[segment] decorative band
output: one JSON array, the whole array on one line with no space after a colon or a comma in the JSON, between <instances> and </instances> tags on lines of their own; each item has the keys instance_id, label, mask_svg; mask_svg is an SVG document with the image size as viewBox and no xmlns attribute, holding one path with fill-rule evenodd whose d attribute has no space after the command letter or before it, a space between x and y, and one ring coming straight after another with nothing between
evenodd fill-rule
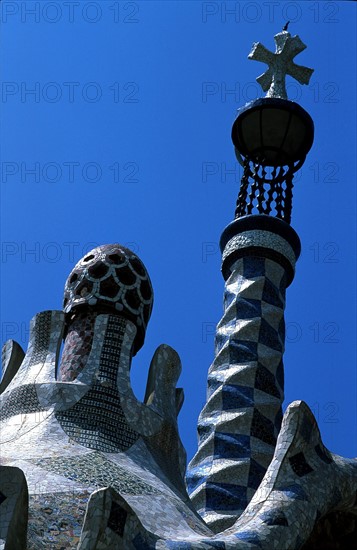
<instances>
[{"instance_id":1,"label":"decorative band","mask_svg":"<svg viewBox=\"0 0 357 550\"><path fill-rule=\"evenodd\" d=\"M301 249L301 244L298 235L292 227L284 221L278 218L263 214L255 215L250 214L242 217L237 218L230 223L223 231L220 241L220 248L222 253L228 242L234 236L245 232L254 230L267 231L279 235L289 243L294 251L296 259L299 257Z\"/></svg>"},{"instance_id":2,"label":"decorative band","mask_svg":"<svg viewBox=\"0 0 357 550\"><path fill-rule=\"evenodd\" d=\"M234 261L244 256L251 256L255 255L260 257L264 257L275 261L282 265L287 271L289 285L293 279L295 271L296 257L294 250L288 242L278 234L262 230L245 231L232 237L227 243L223 251L222 258L222 270L224 278L227 279L230 274L230 267Z\"/></svg>"}]
</instances>

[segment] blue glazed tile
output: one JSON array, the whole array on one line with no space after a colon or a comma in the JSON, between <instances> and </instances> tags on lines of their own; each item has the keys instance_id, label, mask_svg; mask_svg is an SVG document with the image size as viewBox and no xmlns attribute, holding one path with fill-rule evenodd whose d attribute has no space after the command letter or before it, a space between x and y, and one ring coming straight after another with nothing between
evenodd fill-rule
<instances>
[{"instance_id":1,"label":"blue glazed tile","mask_svg":"<svg viewBox=\"0 0 357 550\"><path fill-rule=\"evenodd\" d=\"M261 301L259 300L243 298L239 297L236 301L236 319L252 319L257 317L261 317Z\"/></svg>"},{"instance_id":2,"label":"blue glazed tile","mask_svg":"<svg viewBox=\"0 0 357 550\"><path fill-rule=\"evenodd\" d=\"M275 429L273 422L260 413L257 409L254 409L253 417L251 427L251 435L263 441L274 446L276 442Z\"/></svg>"},{"instance_id":3,"label":"blue glazed tile","mask_svg":"<svg viewBox=\"0 0 357 550\"><path fill-rule=\"evenodd\" d=\"M254 388L249 387L245 386L231 385L227 384L222 387L222 409L225 410L237 409L241 408L252 407L254 406Z\"/></svg>"},{"instance_id":4,"label":"blue glazed tile","mask_svg":"<svg viewBox=\"0 0 357 550\"><path fill-rule=\"evenodd\" d=\"M257 462L255 460L251 459L251 460L248 479L248 487L250 488L257 489L259 486L266 472L266 469Z\"/></svg>"},{"instance_id":5,"label":"blue glazed tile","mask_svg":"<svg viewBox=\"0 0 357 550\"><path fill-rule=\"evenodd\" d=\"M276 379L274 375L265 367L258 362L258 367L256 372L255 381L255 388L275 397L279 398L281 397L281 393L276 386Z\"/></svg>"},{"instance_id":6,"label":"blue glazed tile","mask_svg":"<svg viewBox=\"0 0 357 550\"><path fill-rule=\"evenodd\" d=\"M282 309L284 308L284 304L282 300L281 301L280 293L279 289L268 279L266 279L264 285L262 296L262 300L265 302L280 308Z\"/></svg>"},{"instance_id":7,"label":"blue glazed tile","mask_svg":"<svg viewBox=\"0 0 357 550\"><path fill-rule=\"evenodd\" d=\"M231 484L209 482L206 486L206 510L223 511L233 511L243 509L248 505L247 497L247 488L243 486L239 486Z\"/></svg>"},{"instance_id":8,"label":"blue glazed tile","mask_svg":"<svg viewBox=\"0 0 357 550\"><path fill-rule=\"evenodd\" d=\"M303 452L300 452L289 458L290 465L294 472L295 473L300 477L302 477L314 471L308 463L305 457Z\"/></svg>"},{"instance_id":9,"label":"blue glazed tile","mask_svg":"<svg viewBox=\"0 0 357 550\"><path fill-rule=\"evenodd\" d=\"M257 349L257 342L249 341L235 341L231 340L230 345L229 356L230 364L236 364L249 362L258 360Z\"/></svg>"},{"instance_id":10,"label":"blue glazed tile","mask_svg":"<svg viewBox=\"0 0 357 550\"><path fill-rule=\"evenodd\" d=\"M223 433L216 432L214 438L214 458L227 458L231 459L244 458L249 458L251 453L250 446L250 437L246 435Z\"/></svg>"},{"instance_id":11,"label":"blue glazed tile","mask_svg":"<svg viewBox=\"0 0 357 550\"><path fill-rule=\"evenodd\" d=\"M260 276L265 276L265 258L260 258L251 256L247 256L243 258L243 276L247 279L256 278Z\"/></svg>"},{"instance_id":12,"label":"blue glazed tile","mask_svg":"<svg viewBox=\"0 0 357 550\"><path fill-rule=\"evenodd\" d=\"M282 341L279 334L266 320L262 318L261 321L259 335L259 343L263 344L268 347L280 352L284 351L283 350L283 346Z\"/></svg>"}]
</instances>

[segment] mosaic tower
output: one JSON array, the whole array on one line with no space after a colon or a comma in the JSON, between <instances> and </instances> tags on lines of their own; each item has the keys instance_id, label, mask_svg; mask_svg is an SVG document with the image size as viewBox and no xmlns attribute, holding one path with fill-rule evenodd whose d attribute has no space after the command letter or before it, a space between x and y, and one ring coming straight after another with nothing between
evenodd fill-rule
<instances>
[{"instance_id":1,"label":"mosaic tower","mask_svg":"<svg viewBox=\"0 0 357 550\"><path fill-rule=\"evenodd\" d=\"M225 280L224 314L217 327L215 359L209 371L207 401L198 421L199 449L188 468L187 481L191 498L200 514L215 532L220 532L231 526L245 509L259 486L272 459L281 425L284 394L284 377L283 358L285 334L284 313L286 287L292 282L301 247L299 237L289 224L291 219L293 174L302 164L312 144L314 128L311 117L298 105L287 100L285 88L285 76L287 72L303 83L308 83L312 70L293 64L292 58L305 47L298 37L291 38L288 32L284 31L275 36L277 50L274 55L259 44L255 44L249 58L269 62L269 70L258 79L268 91L266 98L254 101L241 108L231 130L237 157L244 169L236 210L236 218L223 232L220 243L222 254L222 273Z\"/></svg>"}]
</instances>

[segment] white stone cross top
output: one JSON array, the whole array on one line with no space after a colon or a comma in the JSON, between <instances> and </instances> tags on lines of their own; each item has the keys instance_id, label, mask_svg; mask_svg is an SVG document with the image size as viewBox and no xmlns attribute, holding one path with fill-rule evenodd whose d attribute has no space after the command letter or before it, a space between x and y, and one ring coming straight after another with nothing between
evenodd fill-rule
<instances>
[{"instance_id":1,"label":"white stone cross top","mask_svg":"<svg viewBox=\"0 0 357 550\"><path fill-rule=\"evenodd\" d=\"M254 44L248 58L266 63L270 68L256 79L264 91L267 91L266 97L287 99L287 95L285 83L285 77L287 73L302 84L308 84L313 71L313 69L298 65L293 62L293 58L305 49L306 45L302 42L299 36L291 37L290 33L286 31L282 31L274 36L276 47L275 54L268 50L264 45L259 42Z\"/></svg>"}]
</instances>

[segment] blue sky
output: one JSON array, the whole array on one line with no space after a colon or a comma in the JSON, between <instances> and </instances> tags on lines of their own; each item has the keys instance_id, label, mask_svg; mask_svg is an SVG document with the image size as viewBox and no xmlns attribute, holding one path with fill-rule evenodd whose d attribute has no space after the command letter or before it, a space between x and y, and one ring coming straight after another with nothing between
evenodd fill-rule
<instances>
[{"instance_id":1,"label":"blue sky","mask_svg":"<svg viewBox=\"0 0 357 550\"><path fill-rule=\"evenodd\" d=\"M274 50L273 36L290 20L289 32L299 35L308 47L295 61L316 69L307 87L287 77L288 96L308 110L315 123L315 141L303 167L295 179L292 225L301 238L302 250L294 282L287 290L285 374L286 407L292 400L304 399L316 413L325 444L335 453L350 457L357 456L356 311L356 4L352 2L212 2L188 1L15 2L3 0L1 7L1 57L2 117L1 138L2 342L12 337L26 348L29 321L38 311L61 308L64 281L75 263L93 246L117 241L132 248L145 263L154 285L155 304L144 347L133 360L132 381L139 398L143 395L149 362L158 344L167 343L179 351L183 367L180 384L185 389L185 403L180 415L180 432L190 459L196 450L196 419L205 400L207 370L213 358L214 328L222 312L223 279L220 273L219 235L232 219L241 175L229 136L238 107L263 94L255 80L265 69L265 65L246 59L253 42L257 41Z\"/></svg>"}]
</instances>

